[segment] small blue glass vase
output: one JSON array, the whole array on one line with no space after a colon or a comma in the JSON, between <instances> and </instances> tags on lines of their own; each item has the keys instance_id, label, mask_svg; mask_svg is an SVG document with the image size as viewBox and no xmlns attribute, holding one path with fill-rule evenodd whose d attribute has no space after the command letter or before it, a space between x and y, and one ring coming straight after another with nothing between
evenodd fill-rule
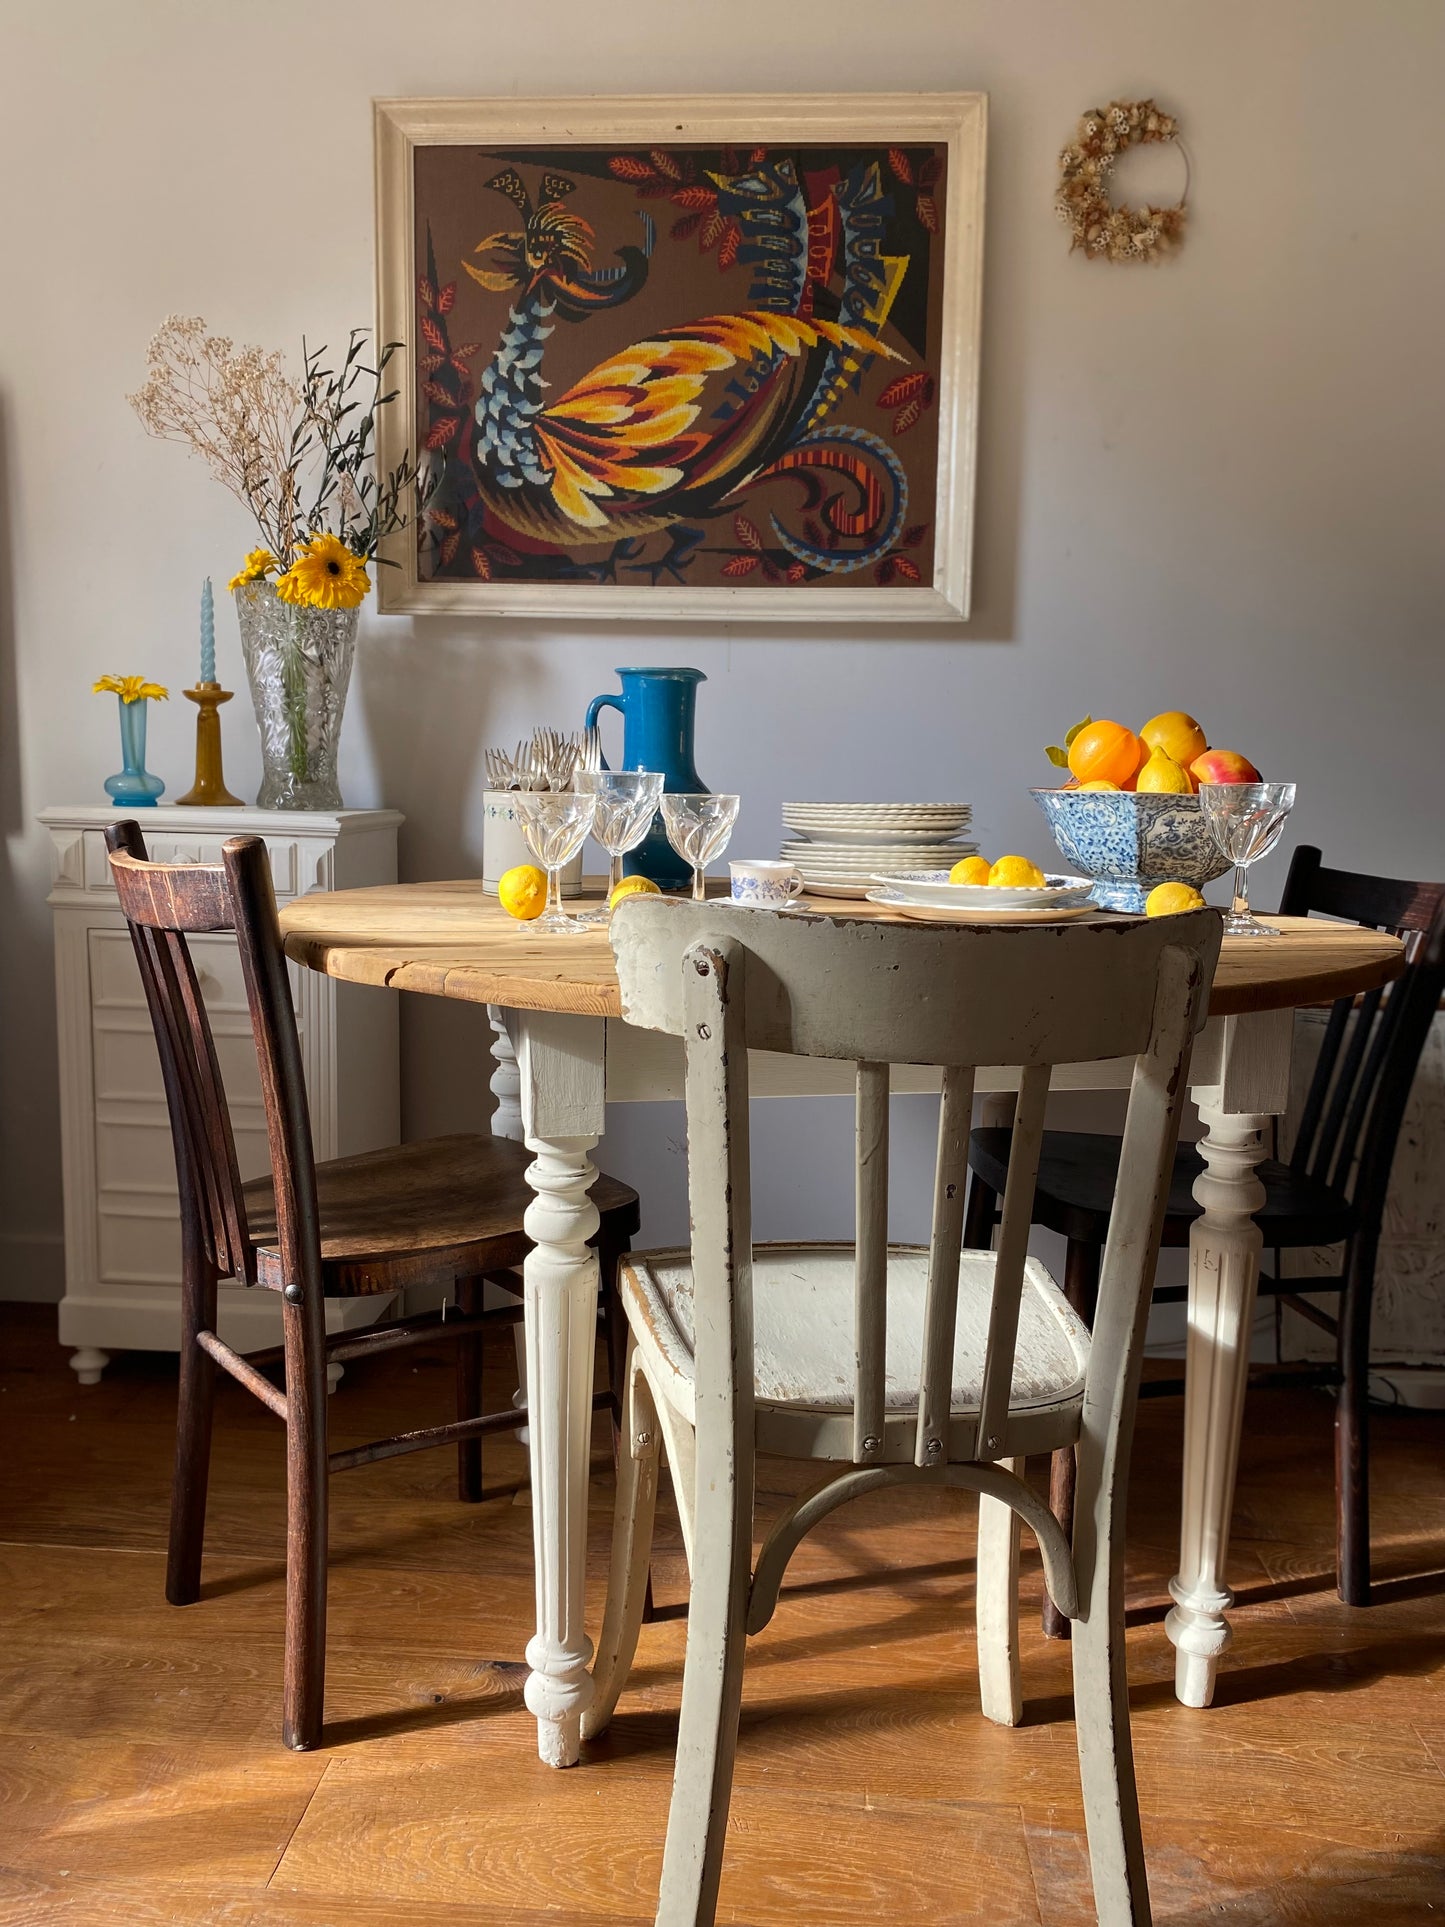
<instances>
[{"instance_id":1,"label":"small blue glass vase","mask_svg":"<svg viewBox=\"0 0 1445 1927\"><path fill-rule=\"evenodd\" d=\"M165 788L163 780L145 770L145 756L148 701L143 696L129 703L118 697L121 744L124 769L104 780L104 788L115 804L125 807L154 807Z\"/></svg>"}]
</instances>

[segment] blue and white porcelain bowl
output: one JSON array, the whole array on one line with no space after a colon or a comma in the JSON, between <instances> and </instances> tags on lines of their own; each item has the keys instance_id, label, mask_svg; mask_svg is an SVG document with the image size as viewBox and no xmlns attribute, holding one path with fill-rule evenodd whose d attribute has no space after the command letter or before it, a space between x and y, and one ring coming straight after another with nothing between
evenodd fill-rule
<instances>
[{"instance_id":1,"label":"blue and white porcelain bowl","mask_svg":"<svg viewBox=\"0 0 1445 1927\"><path fill-rule=\"evenodd\" d=\"M1142 914L1149 891L1162 881L1179 881L1199 888L1223 874L1230 865L1213 840L1197 795L1098 791L1042 787L1031 792L1048 820L1058 848L1076 871L1095 879L1094 900L1103 908Z\"/></svg>"}]
</instances>

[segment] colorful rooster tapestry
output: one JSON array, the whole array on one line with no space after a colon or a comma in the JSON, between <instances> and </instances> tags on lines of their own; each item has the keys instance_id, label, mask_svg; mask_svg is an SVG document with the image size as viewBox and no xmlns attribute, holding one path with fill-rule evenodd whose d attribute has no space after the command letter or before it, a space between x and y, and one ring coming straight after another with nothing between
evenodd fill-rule
<instances>
[{"instance_id":1,"label":"colorful rooster tapestry","mask_svg":"<svg viewBox=\"0 0 1445 1927\"><path fill-rule=\"evenodd\" d=\"M438 478L418 530L417 581L759 590L824 585L904 589L933 581L937 533L944 241L949 214L948 146L914 145L432 145L414 151L412 314L405 332L415 371L415 457Z\"/></svg>"}]
</instances>

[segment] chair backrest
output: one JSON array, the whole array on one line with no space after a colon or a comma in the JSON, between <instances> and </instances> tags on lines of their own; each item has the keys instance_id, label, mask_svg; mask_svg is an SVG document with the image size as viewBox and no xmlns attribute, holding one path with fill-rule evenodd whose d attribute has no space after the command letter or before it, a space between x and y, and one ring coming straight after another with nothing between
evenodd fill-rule
<instances>
[{"instance_id":1,"label":"chair backrest","mask_svg":"<svg viewBox=\"0 0 1445 1927\"><path fill-rule=\"evenodd\" d=\"M1395 1149L1413 1078L1445 985L1445 884L1410 882L1326 869L1317 846L1302 846L1295 852L1281 903L1281 914L1301 916L1318 913L1399 935L1407 945L1406 972L1389 987L1338 1000L1331 1009L1292 1150L1291 1167L1351 1195L1364 1225L1377 1227L1382 1215Z\"/></svg>"},{"instance_id":2,"label":"chair backrest","mask_svg":"<svg viewBox=\"0 0 1445 1927\"><path fill-rule=\"evenodd\" d=\"M187 937L199 933L235 931L243 969L265 1107L280 1238L288 1283L322 1286L314 1161L299 1042L267 853L261 838L235 838L223 844L221 865L152 863L137 823L122 820L105 831L111 871L132 937L158 1046L172 1130L185 1234L198 1240L202 1257L221 1275L254 1284L256 1273L224 1084Z\"/></svg>"},{"instance_id":3,"label":"chair backrest","mask_svg":"<svg viewBox=\"0 0 1445 1927\"><path fill-rule=\"evenodd\" d=\"M857 1088L854 1460L882 1457L885 1398L889 1065L899 1062L943 1067L914 1457L917 1466L937 1466L947 1457L959 1266L976 1066L1018 1066L1019 1096L990 1308L978 1435L979 1458L1005 1457L1019 1311L1047 1093L1054 1064L1127 1056L1136 1059L1115 1205L1101 1277L1100 1312L1118 1342L1094 1349L1114 1359L1116 1383L1099 1391L1116 1414L1130 1404L1190 1054L1221 940L1219 913L1208 911L1149 921L1000 928L961 928L828 918L762 918L729 908L643 898L621 905L611 927L625 1015L632 1023L684 1037L698 1394L704 1396L704 1346L730 1344L735 1357L751 1358L751 1231L747 1142L748 1048L856 1061Z\"/></svg>"}]
</instances>

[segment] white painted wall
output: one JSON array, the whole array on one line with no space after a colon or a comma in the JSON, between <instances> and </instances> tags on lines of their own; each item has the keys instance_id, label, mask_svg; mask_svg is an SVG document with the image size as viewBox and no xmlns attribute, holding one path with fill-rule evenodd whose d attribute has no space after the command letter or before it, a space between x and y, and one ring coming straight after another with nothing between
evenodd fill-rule
<instances>
[{"instance_id":1,"label":"white painted wall","mask_svg":"<svg viewBox=\"0 0 1445 1927\"><path fill-rule=\"evenodd\" d=\"M207 571L222 583L251 537L243 512L179 450L147 441L126 406L151 330L167 312L198 312L238 338L278 344L338 334L372 308L370 98L375 95L738 89L984 88L992 96L976 616L932 633L681 627L640 635L593 624L367 619L342 753L347 800L404 809L403 872L429 878L479 869L480 743L515 738L537 719L571 724L616 663L647 657L702 666L699 766L710 783L745 795L737 852L772 852L784 796L968 796L987 848L1050 849L1026 787L1047 777L1041 747L1085 709L1136 719L1177 704L1302 788L1296 828L1341 863L1440 874L1445 387L1440 360L1445 182L1436 151L1445 36L1440 0L894 0L726 0L552 0L543 8L469 0L256 0L243 10L205 0L6 0L0 11L0 230L5 294L0 352L0 935L4 973L0 1128L0 1296L55 1279L60 1216L46 843L33 818L44 803L92 799L116 761L114 705L88 694L97 672L140 670L176 686L194 678L196 591ZM1150 273L1072 259L1050 209L1058 149L1086 105L1152 92L1181 117L1193 164L1194 229L1180 260ZM841 1224L847 1118L777 1106L759 1121L761 1229ZM405 1032L408 1129L422 1133L482 1114L485 1030L472 1013L409 1000ZM647 1190L651 1229L679 1228L676 1115L654 1108L620 1115L607 1158ZM152 717L152 762L177 793L189 783L192 711L177 701ZM250 795L259 774L241 697L227 719L228 777ZM898 1228L916 1226L926 1186L906 1170ZM240 676L232 616L219 617L222 670ZM899 1120L903 1166L926 1126L916 1106ZM1261 902L1278 889L1289 845L1260 870ZM1171 194L1175 156L1159 155L1149 177Z\"/></svg>"}]
</instances>

